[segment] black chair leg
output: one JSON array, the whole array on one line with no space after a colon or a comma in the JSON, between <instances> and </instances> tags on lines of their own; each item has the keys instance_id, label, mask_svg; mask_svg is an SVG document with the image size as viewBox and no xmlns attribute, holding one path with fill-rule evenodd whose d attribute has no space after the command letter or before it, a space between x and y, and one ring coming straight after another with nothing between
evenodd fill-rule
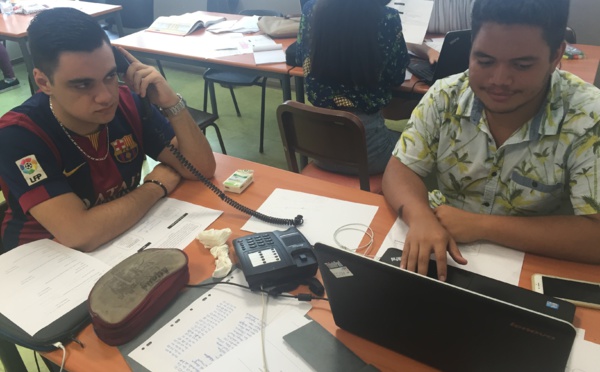
<instances>
[{"instance_id":1,"label":"black chair leg","mask_svg":"<svg viewBox=\"0 0 600 372\"><path fill-rule=\"evenodd\" d=\"M229 88L230 92L234 105L236 112L238 117L242 116L241 115L237 101L235 95L233 88L233 86L230 86Z\"/></svg>"},{"instance_id":2,"label":"black chair leg","mask_svg":"<svg viewBox=\"0 0 600 372\"><path fill-rule=\"evenodd\" d=\"M156 61L155 59L158 68L162 76L166 79L166 77L161 61L157 59Z\"/></svg>"},{"instance_id":3,"label":"black chair leg","mask_svg":"<svg viewBox=\"0 0 600 372\"><path fill-rule=\"evenodd\" d=\"M223 154L227 154L220 130L216 123L212 123L208 125L213 127L215 131Z\"/></svg>"},{"instance_id":4,"label":"black chair leg","mask_svg":"<svg viewBox=\"0 0 600 372\"><path fill-rule=\"evenodd\" d=\"M262 91L261 100L261 109L260 130L260 139L259 152L262 153L264 152L264 132L265 110L266 87L267 78L265 77L262 81L261 87Z\"/></svg>"},{"instance_id":5,"label":"black chair leg","mask_svg":"<svg viewBox=\"0 0 600 372\"><path fill-rule=\"evenodd\" d=\"M217 106L216 95L214 87L214 83L212 81L208 81L208 86L209 94L211 102L211 106L212 114L219 116L218 115L218 110Z\"/></svg>"},{"instance_id":6,"label":"black chair leg","mask_svg":"<svg viewBox=\"0 0 600 372\"><path fill-rule=\"evenodd\" d=\"M207 112L208 93L208 83L205 79L204 83L204 87L203 106L203 111Z\"/></svg>"},{"instance_id":7,"label":"black chair leg","mask_svg":"<svg viewBox=\"0 0 600 372\"><path fill-rule=\"evenodd\" d=\"M6 372L28 372L23 361L15 344L9 342L4 340L0 340L0 361L3 365Z\"/></svg>"}]
</instances>

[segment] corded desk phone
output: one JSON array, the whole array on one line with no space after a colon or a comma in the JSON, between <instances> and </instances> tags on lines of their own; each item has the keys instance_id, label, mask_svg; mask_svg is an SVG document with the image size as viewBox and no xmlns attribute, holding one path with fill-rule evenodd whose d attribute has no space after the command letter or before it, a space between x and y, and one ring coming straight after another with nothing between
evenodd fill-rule
<instances>
[{"instance_id":1,"label":"corded desk phone","mask_svg":"<svg viewBox=\"0 0 600 372\"><path fill-rule=\"evenodd\" d=\"M310 278L315 275L318 267L317 261L311 245L303 235L294 227L287 228L287 230L253 234L233 240L234 248L249 286L253 290L275 286L297 280Z\"/></svg>"}]
</instances>

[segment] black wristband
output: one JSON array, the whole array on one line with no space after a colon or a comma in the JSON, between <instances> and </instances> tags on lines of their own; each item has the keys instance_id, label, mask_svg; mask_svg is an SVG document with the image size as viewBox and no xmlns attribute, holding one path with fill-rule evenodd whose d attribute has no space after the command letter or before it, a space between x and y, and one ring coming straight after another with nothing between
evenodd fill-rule
<instances>
[{"instance_id":1,"label":"black wristband","mask_svg":"<svg viewBox=\"0 0 600 372\"><path fill-rule=\"evenodd\" d=\"M152 183L157 185L161 187L164 193L163 198L167 196L168 195L168 191L164 184L157 180L151 179L149 179L144 181L144 184L148 183Z\"/></svg>"}]
</instances>

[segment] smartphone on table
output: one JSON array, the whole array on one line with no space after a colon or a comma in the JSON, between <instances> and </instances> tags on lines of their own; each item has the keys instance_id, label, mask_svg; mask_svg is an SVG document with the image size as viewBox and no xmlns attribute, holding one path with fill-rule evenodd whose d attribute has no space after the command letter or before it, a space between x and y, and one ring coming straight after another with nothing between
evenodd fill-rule
<instances>
[{"instance_id":1,"label":"smartphone on table","mask_svg":"<svg viewBox=\"0 0 600 372\"><path fill-rule=\"evenodd\" d=\"M540 274L532 274L532 287L534 291L571 302L578 306L600 309L600 283L590 282Z\"/></svg>"}]
</instances>

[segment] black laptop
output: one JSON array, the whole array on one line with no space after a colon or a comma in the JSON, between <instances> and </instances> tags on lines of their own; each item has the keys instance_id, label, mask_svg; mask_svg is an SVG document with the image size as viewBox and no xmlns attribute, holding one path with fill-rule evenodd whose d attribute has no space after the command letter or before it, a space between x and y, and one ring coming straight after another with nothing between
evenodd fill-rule
<instances>
[{"instance_id":1,"label":"black laptop","mask_svg":"<svg viewBox=\"0 0 600 372\"><path fill-rule=\"evenodd\" d=\"M430 85L439 79L468 70L469 62L469 57L471 46L471 30L460 30L446 33L437 63L433 65L429 64L428 60L413 58L407 67L409 71L425 82Z\"/></svg>"},{"instance_id":2,"label":"black laptop","mask_svg":"<svg viewBox=\"0 0 600 372\"><path fill-rule=\"evenodd\" d=\"M314 247L335 323L341 328L380 345L442 370L451 371L564 371L576 333L572 323L576 307L570 303L449 266L447 283L398 268L401 250L392 251L385 256L392 264L378 261L344 250L317 243Z\"/></svg>"}]
</instances>

